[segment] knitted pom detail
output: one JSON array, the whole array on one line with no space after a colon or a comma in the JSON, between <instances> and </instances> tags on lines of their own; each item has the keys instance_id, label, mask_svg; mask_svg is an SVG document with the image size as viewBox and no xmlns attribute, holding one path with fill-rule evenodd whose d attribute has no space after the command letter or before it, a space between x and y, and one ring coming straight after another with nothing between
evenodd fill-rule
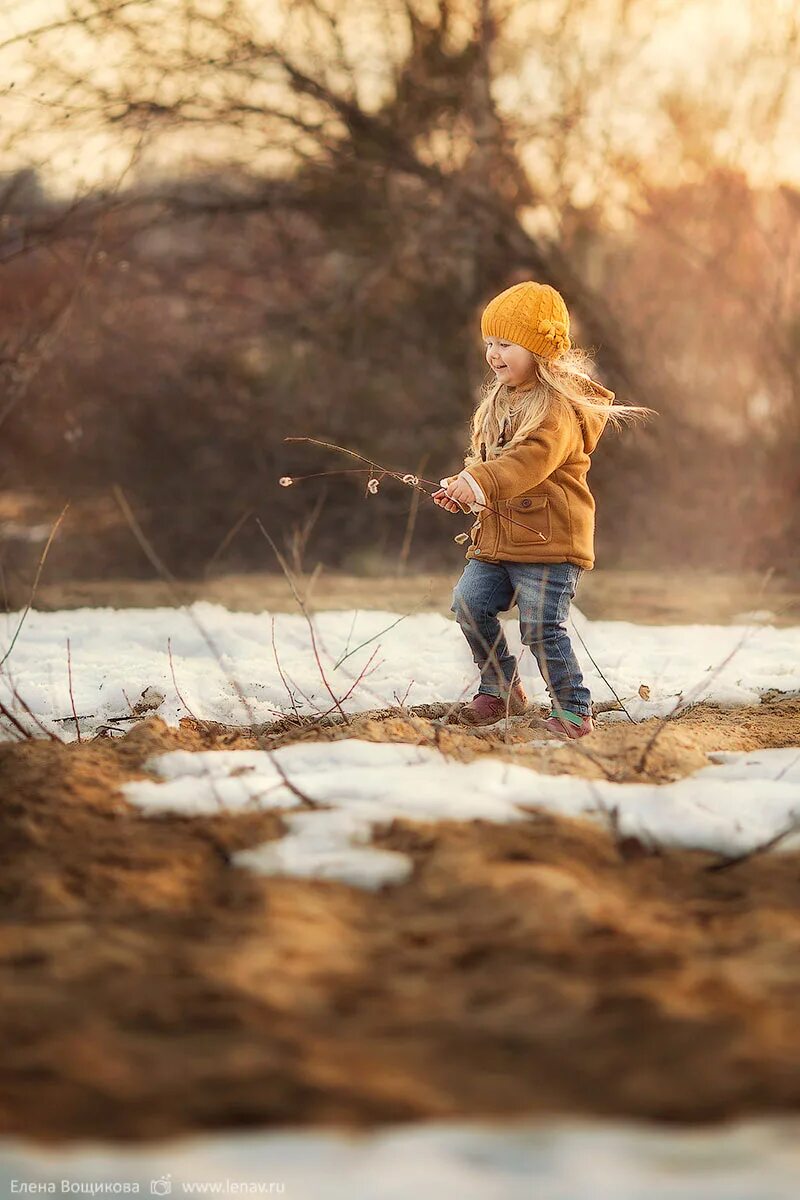
<instances>
[{"instance_id":1,"label":"knitted pom detail","mask_svg":"<svg viewBox=\"0 0 800 1200\"><path fill-rule=\"evenodd\" d=\"M544 333L547 337L555 339L557 335L566 333L566 326L563 321L544 318L540 320L538 326L538 331Z\"/></svg>"},{"instance_id":2,"label":"knitted pom detail","mask_svg":"<svg viewBox=\"0 0 800 1200\"><path fill-rule=\"evenodd\" d=\"M544 318L539 321L538 326L538 332L542 333L549 341L553 342L555 348L561 352L565 351L570 348L571 343L567 331L567 327L564 321L554 319Z\"/></svg>"}]
</instances>

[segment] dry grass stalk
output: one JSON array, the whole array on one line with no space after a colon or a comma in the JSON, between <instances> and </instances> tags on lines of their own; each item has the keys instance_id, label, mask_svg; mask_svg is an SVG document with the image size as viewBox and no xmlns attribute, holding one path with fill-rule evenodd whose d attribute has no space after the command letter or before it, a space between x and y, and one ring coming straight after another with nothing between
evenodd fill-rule
<instances>
[{"instance_id":1,"label":"dry grass stalk","mask_svg":"<svg viewBox=\"0 0 800 1200\"><path fill-rule=\"evenodd\" d=\"M67 637L67 644L68 685L71 708L75 725L77 741L81 744L82 738L74 697L72 674L71 651L70 639Z\"/></svg>"},{"instance_id":2,"label":"dry grass stalk","mask_svg":"<svg viewBox=\"0 0 800 1200\"><path fill-rule=\"evenodd\" d=\"M65 517L69 507L69 502L67 502L53 525L39 560L30 594L26 605L10 643L4 655L0 660L0 668L2 668L9 657L17 640L23 625L33 604L42 572L51 546Z\"/></svg>"}]
</instances>

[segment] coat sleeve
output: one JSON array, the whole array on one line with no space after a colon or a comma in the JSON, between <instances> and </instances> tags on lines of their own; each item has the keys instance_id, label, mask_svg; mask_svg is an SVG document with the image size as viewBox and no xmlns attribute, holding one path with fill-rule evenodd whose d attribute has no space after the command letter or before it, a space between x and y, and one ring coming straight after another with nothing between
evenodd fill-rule
<instances>
[{"instance_id":1,"label":"coat sleeve","mask_svg":"<svg viewBox=\"0 0 800 1200\"><path fill-rule=\"evenodd\" d=\"M503 451L496 460L470 465L469 472L484 493L486 505L493 506L500 501L512 499L538 485L570 458L576 447L577 430L575 417L567 415L558 420L548 419L524 442L510 450Z\"/></svg>"}]
</instances>

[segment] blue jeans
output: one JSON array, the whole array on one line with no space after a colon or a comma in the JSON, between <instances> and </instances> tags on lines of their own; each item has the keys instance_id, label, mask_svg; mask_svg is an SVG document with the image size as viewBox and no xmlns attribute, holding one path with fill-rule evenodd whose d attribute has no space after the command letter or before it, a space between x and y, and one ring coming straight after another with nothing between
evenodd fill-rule
<instances>
[{"instance_id":1,"label":"blue jeans","mask_svg":"<svg viewBox=\"0 0 800 1200\"><path fill-rule=\"evenodd\" d=\"M510 651L497 614L518 604L521 640L535 656L553 706L581 715L591 714L591 695L586 687L566 630L566 618L583 568L571 563L519 563L508 561L494 564L470 559L453 592L452 611L465 636L481 674L480 693L505 698L511 685L518 680L517 661Z\"/></svg>"}]
</instances>

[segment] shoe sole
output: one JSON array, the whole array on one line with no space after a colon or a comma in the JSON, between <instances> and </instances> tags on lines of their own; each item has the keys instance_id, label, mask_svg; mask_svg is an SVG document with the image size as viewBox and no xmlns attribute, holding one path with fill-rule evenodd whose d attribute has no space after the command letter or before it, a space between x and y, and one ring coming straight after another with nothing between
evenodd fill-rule
<instances>
[{"instance_id":1,"label":"shoe sole","mask_svg":"<svg viewBox=\"0 0 800 1200\"><path fill-rule=\"evenodd\" d=\"M505 723L507 714L509 719L520 717L525 715L527 709L523 709L522 711L516 712L509 710L508 714L504 713L500 716L491 721L479 722L463 719L460 713L458 716L458 723L470 728L488 728L500 724Z\"/></svg>"},{"instance_id":2,"label":"shoe sole","mask_svg":"<svg viewBox=\"0 0 800 1200\"><path fill-rule=\"evenodd\" d=\"M547 737L554 738L565 742L569 742L581 740L589 736L596 731L596 727L588 731L577 736L572 735L566 732L559 732L545 725L543 719L537 717L531 722Z\"/></svg>"}]
</instances>

